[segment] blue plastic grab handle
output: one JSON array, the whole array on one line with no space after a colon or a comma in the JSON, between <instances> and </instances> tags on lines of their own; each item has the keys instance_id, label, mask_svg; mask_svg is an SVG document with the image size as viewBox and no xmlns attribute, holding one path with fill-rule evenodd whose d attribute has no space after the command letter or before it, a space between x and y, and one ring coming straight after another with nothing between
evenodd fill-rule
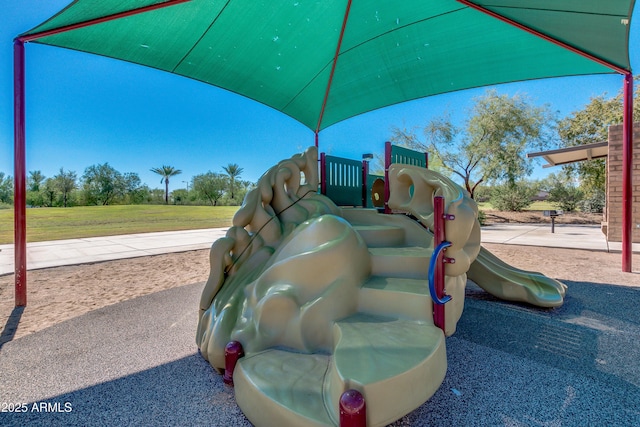
<instances>
[{"instance_id":1,"label":"blue plastic grab handle","mask_svg":"<svg viewBox=\"0 0 640 427\"><path fill-rule=\"evenodd\" d=\"M442 305L446 303L451 300L451 295L446 295L441 299L438 298L435 287L435 270L436 262L441 252L446 248L451 246L451 242L444 241L437 246L432 255L430 262L428 275L429 287L430 294L432 299L435 304Z\"/></svg>"}]
</instances>

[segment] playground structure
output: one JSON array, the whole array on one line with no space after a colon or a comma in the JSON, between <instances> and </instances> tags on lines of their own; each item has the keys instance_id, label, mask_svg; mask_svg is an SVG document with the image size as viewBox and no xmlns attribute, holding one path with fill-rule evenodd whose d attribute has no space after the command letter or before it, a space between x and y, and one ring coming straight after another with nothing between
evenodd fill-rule
<instances>
[{"instance_id":1,"label":"playground structure","mask_svg":"<svg viewBox=\"0 0 640 427\"><path fill-rule=\"evenodd\" d=\"M515 0L488 7L468 0L459 0L428 5L423 2L369 2L351 8L351 2L294 2L294 9L276 7L270 2L226 2L215 4L186 0L152 0L148 3L112 1L93 2L77 0L42 24L14 38L13 60L14 78L14 174L15 306L26 306L27 302L25 43L34 42L103 55L185 76L223 88L263 103L290 116L314 131L317 145L318 135L322 130L340 121L368 111L414 99L487 85L551 77L617 73L623 76L622 177L622 272L632 272L633 76L629 59L629 26L634 8L634 0L610 2L604 10L602 2L594 1L549 3L542 14L537 4L524 6ZM286 28L291 37L263 37L267 27L276 30ZM299 49L300 54L281 56L283 51L298 50L298 40L305 40L306 49ZM438 43L425 43L424 38L430 34L440 34ZM429 62L415 54L424 47L429 49ZM458 52L459 61L451 61L451 52ZM523 48L512 49L517 39ZM437 53L433 57L431 47L438 45ZM452 82L450 76L465 76ZM388 61L390 51L396 60ZM310 16L323 17L311 21Z\"/></svg>"},{"instance_id":2,"label":"playground structure","mask_svg":"<svg viewBox=\"0 0 640 427\"><path fill-rule=\"evenodd\" d=\"M481 247L476 205L456 183L428 169L426 155L406 152L394 158L394 148L388 144L384 178L368 176L366 163L322 155L319 172L317 148L313 147L269 169L246 198L226 236L213 244L210 255L211 272L202 294L196 340L203 357L224 375L225 382L234 385L237 403L254 426L293 425L317 426L354 425L382 426L394 421L420 406L434 394L444 379L447 367L445 337L454 333L463 309L466 282L469 278L495 297L547 307L561 306L565 292L564 285L538 273L519 270L504 263Z\"/></svg>"}]
</instances>

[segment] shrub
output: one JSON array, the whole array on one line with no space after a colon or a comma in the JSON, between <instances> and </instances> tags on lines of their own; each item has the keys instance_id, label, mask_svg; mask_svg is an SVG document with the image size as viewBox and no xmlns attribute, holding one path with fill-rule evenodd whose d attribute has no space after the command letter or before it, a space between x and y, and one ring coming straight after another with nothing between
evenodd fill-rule
<instances>
[{"instance_id":1,"label":"shrub","mask_svg":"<svg viewBox=\"0 0 640 427\"><path fill-rule=\"evenodd\" d=\"M524 183L519 183L517 184L508 184L496 186L492 190L490 202L495 209L503 211L521 212L532 204L532 199L536 193L535 189Z\"/></svg>"},{"instance_id":2,"label":"shrub","mask_svg":"<svg viewBox=\"0 0 640 427\"><path fill-rule=\"evenodd\" d=\"M556 182L549 192L549 196L547 200L560 209L567 212L571 212L575 211L579 204L584 198L584 193L578 188L570 184L560 182Z\"/></svg>"},{"instance_id":3,"label":"shrub","mask_svg":"<svg viewBox=\"0 0 640 427\"><path fill-rule=\"evenodd\" d=\"M486 219L486 215L484 211L482 210L478 210L478 220L481 226L485 225Z\"/></svg>"},{"instance_id":4,"label":"shrub","mask_svg":"<svg viewBox=\"0 0 640 427\"><path fill-rule=\"evenodd\" d=\"M580 201L578 207L582 212L595 213L602 213L605 205L605 194L602 190L597 190Z\"/></svg>"},{"instance_id":5,"label":"shrub","mask_svg":"<svg viewBox=\"0 0 640 427\"><path fill-rule=\"evenodd\" d=\"M474 200L477 202L484 202L489 201L491 196L492 188L487 186L479 186L474 192Z\"/></svg>"}]
</instances>

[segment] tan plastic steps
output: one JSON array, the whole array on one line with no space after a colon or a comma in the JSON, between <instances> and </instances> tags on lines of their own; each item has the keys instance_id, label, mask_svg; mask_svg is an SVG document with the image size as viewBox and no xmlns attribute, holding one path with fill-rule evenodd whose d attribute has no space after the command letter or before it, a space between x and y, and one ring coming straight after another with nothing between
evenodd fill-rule
<instances>
[{"instance_id":1,"label":"tan plastic steps","mask_svg":"<svg viewBox=\"0 0 640 427\"><path fill-rule=\"evenodd\" d=\"M368 426L385 426L418 407L434 394L444 379L447 364L444 335L441 330L429 323L359 313L335 324L336 345L328 374L331 402L337 402L343 391L355 387L363 394L368 408L385 408L385 411L367 411L367 422Z\"/></svg>"},{"instance_id":2,"label":"tan plastic steps","mask_svg":"<svg viewBox=\"0 0 640 427\"><path fill-rule=\"evenodd\" d=\"M427 279L428 275L429 261L433 250L430 248L416 247L396 247L392 248L369 248L372 258L372 267L371 274L377 276L381 276L420 279Z\"/></svg>"},{"instance_id":3,"label":"tan plastic steps","mask_svg":"<svg viewBox=\"0 0 640 427\"><path fill-rule=\"evenodd\" d=\"M360 235L366 243L368 247L393 247L405 245L405 231L402 227L383 225L354 225L353 227Z\"/></svg>"},{"instance_id":4,"label":"tan plastic steps","mask_svg":"<svg viewBox=\"0 0 640 427\"><path fill-rule=\"evenodd\" d=\"M432 302L429 293L427 280L377 276L373 276L361 287L358 310L364 313L386 315L402 318L420 320L427 322L433 322Z\"/></svg>"},{"instance_id":5,"label":"tan plastic steps","mask_svg":"<svg viewBox=\"0 0 640 427\"><path fill-rule=\"evenodd\" d=\"M433 246L431 233L414 220L402 215L387 215L378 213L376 210L366 209L342 209L343 217L355 227L366 226L371 226L398 227L404 229L404 242L400 245L393 243L386 246L414 246L431 247Z\"/></svg>"},{"instance_id":6,"label":"tan plastic steps","mask_svg":"<svg viewBox=\"0 0 640 427\"><path fill-rule=\"evenodd\" d=\"M276 426L294 425L315 426L337 426L327 410L323 392L330 359L329 355L304 354L276 349L271 349L240 360L234 371L234 384L236 399L243 412L253 424ZM250 405L242 404L251 401Z\"/></svg>"},{"instance_id":7,"label":"tan plastic steps","mask_svg":"<svg viewBox=\"0 0 640 427\"><path fill-rule=\"evenodd\" d=\"M441 330L426 322L358 313L336 323L334 327L335 347L333 355L304 354L277 349L268 350L240 360L234 372L235 394L242 410L251 422L259 421L261 425L337 426L339 422L339 398L344 391L355 387L363 393L368 408L387 408L383 411L367 411L367 426L384 426L418 407L434 393L443 381L446 370L446 355L444 335ZM252 402L248 408L242 405L246 401Z\"/></svg>"}]
</instances>

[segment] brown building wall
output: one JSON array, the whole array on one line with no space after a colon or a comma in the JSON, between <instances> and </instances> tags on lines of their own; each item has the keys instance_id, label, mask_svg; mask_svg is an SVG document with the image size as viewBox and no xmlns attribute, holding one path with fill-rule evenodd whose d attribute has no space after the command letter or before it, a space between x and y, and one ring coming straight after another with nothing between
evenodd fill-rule
<instances>
[{"instance_id":1,"label":"brown building wall","mask_svg":"<svg viewBox=\"0 0 640 427\"><path fill-rule=\"evenodd\" d=\"M607 240L614 242L620 242L622 238L622 161L623 154L622 149L622 124L609 127L608 140L607 177L606 204L605 216ZM633 139L632 186L632 241L640 244L640 123L635 123Z\"/></svg>"}]
</instances>

